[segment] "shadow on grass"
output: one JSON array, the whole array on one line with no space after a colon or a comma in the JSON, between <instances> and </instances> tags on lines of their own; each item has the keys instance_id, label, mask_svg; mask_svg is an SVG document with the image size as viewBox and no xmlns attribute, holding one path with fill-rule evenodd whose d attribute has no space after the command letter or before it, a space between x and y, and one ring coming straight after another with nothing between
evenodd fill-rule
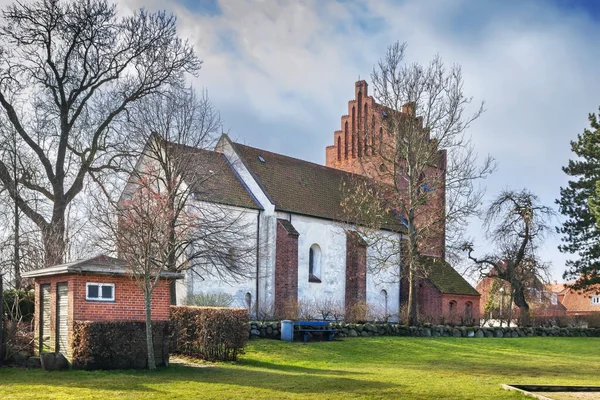
<instances>
[{"instance_id":1,"label":"shadow on grass","mask_svg":"<svg viewBox=\"0 0 600 400\"><path fill-rule=\"evenodd\" d=\"M597 354L578 354L571 357L560 357L560 354L568 353L568 349L552 346L552 338L492 339L442 338L420 338L420 340L413 338L400 358L389 357L384 361L389 364L402 363L402 368L427 371L434 370L451 370L457 373L476 375L485 375L538 377L543 376L554 377L563 375L568 370L570 375L575 375L582 380L597 380L597 370L589 365L598 364ZM596 342L590 341L589 346L596 346ZM478 339L484 346L478 347Z\"/></svg>"},{"instance_id":2,"label":"shadow on grass","mask_svg":"<svg viewBox=\"0 0 600 400\"><path fill-rule=\"evenodd\" d=\"M311 374L342 375L351 375L355 376L362 375L368 375L368 373L362 372L351 371L320 368L312 368L294 365L281 364L253 359L242 359L237 363L241 366L246 366L258 368L269 369L278 371L302 374Z\"/></svg>"},{"instance_id":3,"label":"shadow on grass","mask_svg":"<svg viewBox=\"0 0 600 400\"><path fill-rule=\"evenodd\" d=\"M14 370L7 374L0 373L0 386L10 389L12 385L18 386L22 385L39 386L52 390L77 388L98 391L141 392L149 394L167 393L172 395L178 392L192 394L207 390L206 385L223 385L240 387L240 393L247 393L241 388L271 390L297 394L320 394L335 393L341 396L345 393L349 395L386 392L391 389L400 389L400 385L384 382L335 376L339 371L321 370L260 362L244 364L248 366L277 370L282 372L259 370L234 366L221 365L209 368L198 368L183 366L174 366L156 371L75 371L49 372L38 370Z\"/></svg>"}]
</instances>

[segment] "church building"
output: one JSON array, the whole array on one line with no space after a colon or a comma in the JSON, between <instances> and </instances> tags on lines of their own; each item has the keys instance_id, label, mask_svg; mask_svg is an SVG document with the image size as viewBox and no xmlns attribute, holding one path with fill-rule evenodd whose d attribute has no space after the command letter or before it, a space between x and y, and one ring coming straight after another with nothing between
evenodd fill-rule
<instances>
[{"instance_id":1,"label":"church building","mask_svg":"<svg viewBox=\"0 0 600 400\"><path fill-rule=\"evenodd\" d=\"M212 183L206 182L194 200L224 207L244 219L255 245L255 270L252 277L236 281L226 280L218 274L197 274L192 267L178 283L177 302L183 304L189 296L200 293L208 294L227 293L235 299L233 306L247 307L252 315L268 315L278 317L292 317L290 310L302 303L319 303L338 304L346 313L362 304L391 320L397 319L407 294L401 278L403 260L396 254L386 261L385 268L374 265L374 249L367 245L340 210L344 197L342 185L349 180L360 179L377 181L380 164L375 150L380 142L386 140L385 124L386 110L369 95L367 82L360 81L355 83L355 98L348 103L348 114L341 117L341 129L334 132L333 145L326 148L326 166L234 142L226 135L222 135L214 150L185 149L192 153L197 167L210 171L214 178ZM441 319L451 306L456 313L479 311L479 294L444 259L444 231L442 226L440 234L429 243L424 252L435 266L435 273L420 283L419 308L434 319ZM383 227L377 234L396 241L404 240L404 226ZM440 162L432 173L445 174L445 152L440 152ZM434 212L444 212L444 195L443 191L434 206ZM407 104L401 111L409 115L415 111Z\"/></svg>"}]
</instances>

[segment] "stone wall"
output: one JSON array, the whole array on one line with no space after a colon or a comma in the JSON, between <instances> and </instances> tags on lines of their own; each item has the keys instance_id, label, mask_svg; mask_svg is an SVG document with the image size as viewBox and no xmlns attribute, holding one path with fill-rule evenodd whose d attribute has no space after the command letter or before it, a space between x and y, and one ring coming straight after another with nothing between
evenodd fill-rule
<instances>
[{"instance_id":1,"label":"stone wall","mask_svg":"<svg viewBox=\"0 0 600 400\"><path fill-rule=\"evenodd\" d=\"M338 330L336 338L354 337L385 336L437 337L475 337L479 338L490 337L502 338L525 337L600 337L600 328L550 328L534 327L523 328L505 327L501 328L455 327L440 325L417 327L409 327L404 325L380 323L354 324L340 322L330 324L331 327ZM280 322L260 322L254 321L249 324L250 338L259 338L280 339Z\"/></svg>"}]
</instances>

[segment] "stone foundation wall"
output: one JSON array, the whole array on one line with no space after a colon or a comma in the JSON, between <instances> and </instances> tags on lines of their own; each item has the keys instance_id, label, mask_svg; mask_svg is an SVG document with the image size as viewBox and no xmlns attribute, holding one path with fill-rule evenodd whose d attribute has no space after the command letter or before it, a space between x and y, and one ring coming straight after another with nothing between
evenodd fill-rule
<instances>
[{"instance_id":1,"label":"stone foundation wall","mask_svg":"<svg viewBox=\"0 0 600 400\"><path fill-rule=\"evenodd\" d=\"M503 338L522 337L600 337L600 328L545 328L539 327L517 328L513 327L493 328L437 326L409 327L404 325L379 323L356 324L342 323L330 323L331 327L338 330L336 338L354 337L385 336L437 337L476 337L480 338L489 337ZM249 323L249 332L250 338L257 338L280 339L280 322L260 322L254 321Z\"/></svg>"}]
</instances>

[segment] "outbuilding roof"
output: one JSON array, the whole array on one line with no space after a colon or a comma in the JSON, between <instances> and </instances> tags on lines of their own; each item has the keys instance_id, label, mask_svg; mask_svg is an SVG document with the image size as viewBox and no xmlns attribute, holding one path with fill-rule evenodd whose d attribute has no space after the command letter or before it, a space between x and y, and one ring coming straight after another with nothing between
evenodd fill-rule
<instances>
[{"instance_id":1,"label":"outbuilding roof","mask_svg":"<svg viewBox=\"0 0 600 400\"><path fill-rule=\"evenodd\" d=\"M72 274L94 274L120 276L130 276L131 272L127 267L127 262L124 260L104 255L99 255L91 258L79 260L69 263L62 264L26 272L21 275L25 278L32 278L57 275ZM184 274L168 271L164 271L160 273L160 278L173 279L184 279Z\"/></svg>"},{"instance_id":2,"label":"outbuilding roof","mask_svg":"<svg viewBox=\"0 0 600 400\"><path fill-rule=\"evenodd\" d=\"M428 279L444 294L470 295L475 296L480 296L480 293L446 261L442 259L430 257L423 257L423 262L427 272Z\"/></svg>"}]
</instances>

